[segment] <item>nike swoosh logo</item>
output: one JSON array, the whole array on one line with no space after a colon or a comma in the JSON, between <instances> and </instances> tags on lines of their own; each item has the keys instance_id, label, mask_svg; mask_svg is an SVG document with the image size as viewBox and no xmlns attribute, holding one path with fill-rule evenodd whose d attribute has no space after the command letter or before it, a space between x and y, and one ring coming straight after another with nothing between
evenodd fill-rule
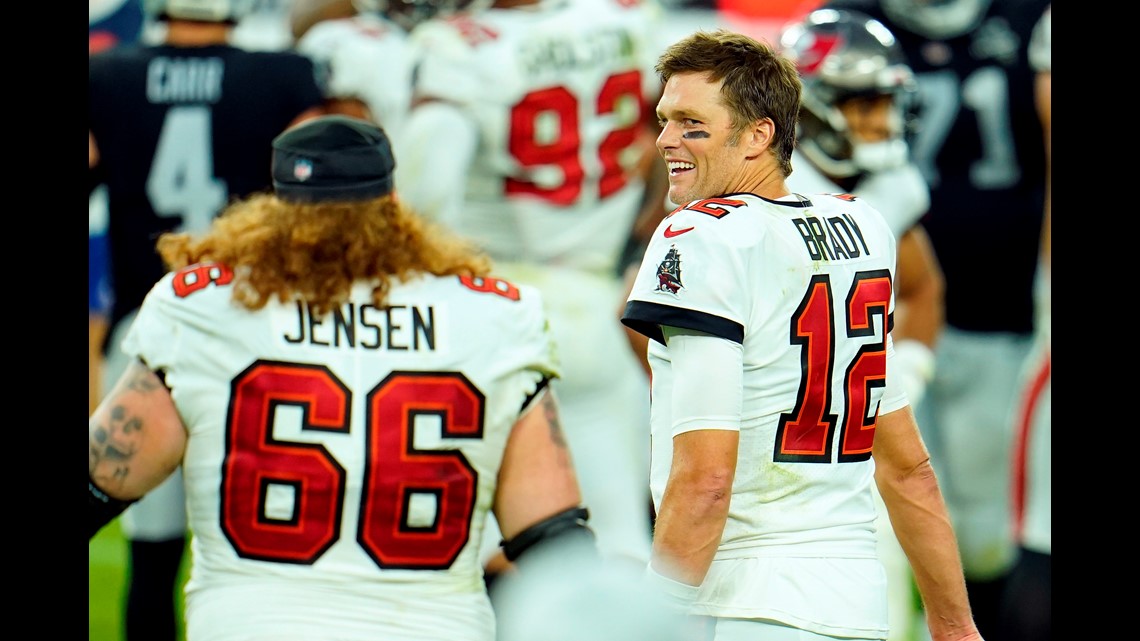
<instances>
[{"instance_id":1,"label":"nike swoosh logo","mask_svg":"<svg viewBox=\"0 0 1140 641\"><path fill-rule=\"evenodd\" d=\"M665 238L672 238L692 230L695 228L691 227L677 230L672 230L671 224L663 231Z\"/></svg>"}]
</instances>

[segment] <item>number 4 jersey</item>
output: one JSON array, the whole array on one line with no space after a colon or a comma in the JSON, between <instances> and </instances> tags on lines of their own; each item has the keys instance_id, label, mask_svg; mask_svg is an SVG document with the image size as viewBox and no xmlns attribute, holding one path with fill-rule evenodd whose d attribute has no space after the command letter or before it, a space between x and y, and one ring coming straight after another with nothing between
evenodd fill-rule
<instances>
[{"instance_id":1,"label":"number 4 jersey","mask_svg":"<svg viewBox=\"0 0 1140 641\"><path fill-rule=\"evenodd\" d=\"M675 393L668 351L662 346L662 325L698 330L742 344L744 366L739 451L728 518L719 550L702 587L693 613L725 617L770 618L825 634L863 638L886 638L885 576L876 556L872 445L877 416L906 406L905 395L884 395L888 351L893 352L888 332L894 301L895 239L881 215L863 201L848 195L790 196L773 201L747 193L691 202L665 217L650 240L628 301L622 322L651 338L648 355L652 371L652 435L651 488L655 505L660 506L671 464L674 429L671 406Z\"/></svg>"},{"instance_id":2,"label":"number 4 jersey","mask_svg":"<svg viewBox=\"0 0 1140 641\"><path fill-rule=\"evenodd\" d=\"M271 188L271 141L301 114L323 102L323 76L308 58L289 51L252 52L229 46L180 47L131 45L113 48L89 57L89 127L98 145L101 176L107 186L109 219L108 224L114 297L112 324L137 307L165 270L153 247L159 233L177 229L194 232L203 230L231 199Z\"/></svg>"},{"instance_id":3,"label":"number 4 jersey","mask_svg":"<svg viewBox=\"0 0 1140 641\"><path fill-rule=\"evenodd\" d=\"M231 302L232 272L218 264L200 264L164 276L149 293L124 342L124 351L162 373L190 437L183 463L194 564L187 588L188 638L233 639L355 639L491 641L494 623L477 556L508 435L523 409L547 379L559 374L540 298L534 290L495 279L425 276L393 286L387 309L372 305L369 286L356 284L349 302L325 316L314 316L305 304L273 302L254 312ZM336 602L337 617L321 605Z\"/></svg>"}]
</instances>

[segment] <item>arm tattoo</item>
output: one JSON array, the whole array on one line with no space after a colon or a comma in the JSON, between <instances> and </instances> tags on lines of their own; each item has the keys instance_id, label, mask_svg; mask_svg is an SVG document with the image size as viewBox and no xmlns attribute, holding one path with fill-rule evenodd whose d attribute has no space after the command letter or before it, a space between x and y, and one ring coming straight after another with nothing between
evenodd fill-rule
<instances>
[{"instance_id":1,"label":"arm tattoo","mask_svg":"<svg viewBox=\"0 0 1140 641\"><path fill-rule=\"evenodd\" d=\"M140 418L129 415L126 408L121 405L115 405L110 410L110 418L104 423L100 423L91 431L89 464L92 477L105 489L113 489L112 485L122 485L130 471L129 465L132 458L139 448L139 442L143 425Z\"/></svg>"},{"instance_id":2,"label":"arm tattoo","mask_svg":"<svg viewBox=\"0 0 1140 641\"><path fill-rule=\"evenodd\" d=\"M144 424L142 416L130 412L127 406L118 401L110 406L108 417L96 419L102 421L90 428L89 449L89 472L104 490L113 490L124 483L130 472L130 463L140 448ZM159 389L150 372L141 366L132 366L133 376L126 381L125 389L138 394L149 394Z\"/></svg>"},{"instance_id":3,"label":"arm tattoo","mask_svg":"<svg viewBox=\"0 0 1140 641\"><path fill-rule=\"evenodd\" d=\"M127 382L128 389L144 393L152 392L162 387L161 383L157 381L153 373L141 365L137 365L132 368L134 374Z\"/></svg>"},{"instance_id":4,"label":"arm tattoo","mask_svg":"<svg viewBox=\"0 0 1140 641\"><path fill-rule=\"evenodd\" d=\"M562 430L558 414L556 405L551 394L547 392L541 400L543 413L550 427L551 436L555 443L561 447L566 449L567 445Z\"/></svg>"}]
</instances>

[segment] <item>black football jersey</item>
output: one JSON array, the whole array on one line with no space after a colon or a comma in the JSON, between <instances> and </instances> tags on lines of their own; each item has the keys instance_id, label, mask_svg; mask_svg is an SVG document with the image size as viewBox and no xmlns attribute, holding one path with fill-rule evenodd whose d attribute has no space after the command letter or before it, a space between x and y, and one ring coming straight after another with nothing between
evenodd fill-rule
<instances>
[{"instance_id":1,"label":"black football jersey","mask_svg":"<svg viewBox=\"0 0 1140 641\"><path fill-rule=\"evenodd\" d=\"M309 59L293 52L248 51L228 46L186 47L159 46L120 46L89 57L89 125L100 151L99 169L108 191L111 279L114 292L112 324L140 305L152 285L166 272L154 246L160 233L171 230L200 231L233 199L271 188L271 141L304 111L321 103L324 93L323 75Z\"/></svg>"},{"instance_id":2,"label":"black football jersey","mask_svg":"<svg viewBox=\"0 0 1140 641\"><path fill-rule=\"evenodd\" d=\"M945 40L931 40L902 29L885 16L877 0L833 0L824 6L859 10L883 22L896 35L916 76L919 91L918 130L910 139L911 152L931 187L931 210L921 221L927 231L945 276L946 322L962 330L1028 333L1033 329L1033 285L1043 215L1045 160L1043 131L1034 103L1034 73L1028 62L1029 35L1050 0L994 0L980 24L968 33Z\"/></svg>"}]
</instances>

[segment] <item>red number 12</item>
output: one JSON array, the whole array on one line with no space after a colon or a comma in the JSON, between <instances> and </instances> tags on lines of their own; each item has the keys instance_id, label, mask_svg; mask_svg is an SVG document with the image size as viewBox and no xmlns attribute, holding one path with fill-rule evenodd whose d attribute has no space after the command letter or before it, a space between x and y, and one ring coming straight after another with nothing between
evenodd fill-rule
<instances>
[{"instance_id":1,"label":"red number 12","mask_svg":"<svg viewBox=\"0 0 1140 641\"><path fill-rule=\"evenodd\" d=\"M792 411L781 415L774 450L774 462L831 463L833 438L837 425L842 425L839 443L838 462L864 461L870 457L879 408L870 406L872 389L885 387L886 369L886 344L889 303L893 287L888 270L856 273L845 307L845 332L847 339L868 338L842 372L844 397L842 419L828 410L832 405L832 382L836 367L835 356L834 300L829 275L814 276L790 324L790 342L801 346L802 377L796 404ZM876 337L874 316L879 316L883 335Z\"/></svg>"}]
</instances>

